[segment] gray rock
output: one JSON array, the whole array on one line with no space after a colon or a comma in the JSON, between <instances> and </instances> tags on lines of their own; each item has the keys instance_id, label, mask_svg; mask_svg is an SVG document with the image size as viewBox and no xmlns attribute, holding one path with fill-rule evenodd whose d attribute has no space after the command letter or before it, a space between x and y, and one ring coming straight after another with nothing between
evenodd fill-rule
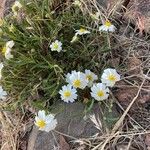
<instances>
[{"instance_id":1,"label":"gray rock","mask_svg":"<svg viewBox=\"0 0 150 150\"><path fill-rule=\"evenodd\" d=\"M86 119L86 121L83 117L85 116L84 111L85 109L84 104L80 103L76 103L70 104L61 103L56 106L54 112L56 109L58 113L56 116L57 122L58 120L58 125L56 128L56 132L54 131L48 133L40 131L35 127L33 127L33 131L31 133L28 144L28 150L53 150L54 148L59 146L59 134L58 132L68 135L67 138L68 141L75 138L80 138L89 137L94 135L99 132L99 131L90 120L91 119ZM101 118L100 108L99 108L98 104L95 104L91 112L89 113L97 115ZM69 137L70 135L70 139Z\"/></svg>"}]
</instances>

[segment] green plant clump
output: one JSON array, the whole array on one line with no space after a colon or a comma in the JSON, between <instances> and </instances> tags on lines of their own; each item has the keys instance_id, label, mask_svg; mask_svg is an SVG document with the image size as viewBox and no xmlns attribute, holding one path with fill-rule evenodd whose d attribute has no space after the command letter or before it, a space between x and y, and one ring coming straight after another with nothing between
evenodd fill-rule
<instances>
[{"instance_id":1,"label":"green plant clump","mask_svg":"<svg viewBox=\"0 0 150 150\"><path fill-rule=\"evenodd\" d=\"M88 14L83 15L81 10L73 5L72 4L66 5L66 3L54 3L53 1L45 0L39 0L29 1L21 0L22 7L21 12L20 11L16 17L14 17L12 12L5 17L3 24L1 28L3 32L0 39L0 44L1 50L7 41L13 40L15 44L13 48L12 53L14 57L8 60L3 57L4 68L2 74L3 77L1 82L5 90L9 93L12 98L12 102L9 104L21 104L21 105L29 101L32 103L34 100L45 103L48 102L51 104L60 99L60 97L58 93L61 86L65 84L65 75L73 70L82 71L89 69L100 75L102 69L107 66L105 59L110 56L109 55L110 50L107 41L107 35L101 34L97 29L93 27L93 21ZM75 30L81 29L79 28L84 28L92 32L86 35L79 36L79 39L75 42L72 43L70 42L75 34ZM63 51L59 52L55 51L51 51L50 44L56 40L62 41L62 47Z\"/></svg>"}]
</instances>

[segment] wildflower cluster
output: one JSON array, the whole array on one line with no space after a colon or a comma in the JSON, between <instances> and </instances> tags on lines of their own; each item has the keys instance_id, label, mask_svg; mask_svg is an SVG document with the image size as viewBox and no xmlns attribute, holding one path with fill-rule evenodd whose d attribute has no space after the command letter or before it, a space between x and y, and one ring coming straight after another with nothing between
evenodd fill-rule
<instances>
[{"instance_id":1,"label":"wildflower cluster","mask_svg":"<svg viewBox=\"0 0 150 150\"><path fill-rule=\"evenodd\" d=\"M78 99L78 91L86 89L91 88L91 97L97 100L101 100L97 96L101 97L101 99L107 99L109 93L108 84L105 80L105 75L101 83L96 83L98 76L90 70L95 69L100 70L103 66L105 60L101 60L104 53L106 54L108 48L108 44L105 39L104 35L100 33L101 31L108 32L114 32L116 28L110 21L107 21L97 29L93 29L88 23L92 21L90 16L86 15L82 16L79 7L83 7L83 2L79 0L74 0L71 7L67 7L68 11L62 11L62 9L55 9L54 3L52 2L47 5L46 0L43 1L32 2L16 1L12 7L12 12L4 19L0 20L0 48L4 57L2 59L3 63L0 67L0 71L5 66L2 72L2 75L0 74L2 88L1 88L4 98L7 94L3 89L3 88L14 98L18 97L18 101L30 100L31 95L38 95L43 100L56 101L58 98L58 90L61 97L61 99L66 102L73 102ZM80 71L83 68L88 68L90 69L83 72L77 71L73 71L66 75L66 81L68 85L64 85L59 92L60 85L64 84L63 78L64 72L67 72L71 70L75 70L77 67ZM31 99L35 104L38 100L35 97L34 101ZM100 54L100 60L95 57ZM96 18L98 18L100 14L96 13ZM100 32L94 32L95 30L99 30ZM113 79L114 75L109 78ZM45 5L48 7L40 7ZM99 91L101 88L103 92ZM73 42L78 42L77 44ZM36 105L37 108L40 107ZM96 40L101 39L103 40Z\"/></svg>"},{"instance_id":2,"label":"wildflower cluster","mask_svg":"<svg viewBox=\"0 0 150 150\"><path fill-rule=\"evenodd\" d=\"M0 33L2 46L1 50L5 58L3 63L0 63L0 80L4 80L2 86L0 86L0 99L6 99L7 93L4 89L8 91L14 90L13 94L17 97L21 99L21 101L28 99L28 94L34 95L38 94L42 97L54 100L57 98L59 86L62 85L62 80L64 72L68 72L68 70L75 69L79 66L91 69L95 64L100 62L95 59L93 64L90 62L92 57L97 55L98 53L103 54L99 51L93 51L93 45L96 46L91 41L96 37L95 34L91 34L92 30L92 27L85 27L90 21L89 16L87 17L74 12L76 10L70 8L66 11L61 12L61 9L52 9L55 7L51 3L47 6L42 8L48 2L42 1L24 3L26 4L16 1L12 7L12 17L5 21L0 18ZM67 85L64 85L59 92L61 98L65 103L73 102L78 99L79 91L90 87L91 92L90 93L91 97L98 101L104 100L109 97L109 87L113 87L116 82L120 80L120 76L115 69L107 68L109 69L105 69L101 77L101 83L96 81L98 80L98 76L93 72L87 69L83 72L77 71L74 70L66 75L66 81ZM45 110L40 110L35 118L35 124L40 130L48 132L55 129L57 122L53 114L46 114ZM108 19L104 24L100 26L98 30L101 32L114 32L116 28ZM74 0L73 6L82 7L82 1L78 0ZM104 42L101 44L97 44L96 48L102 47ZM99 15L97 12L93 17L97 19ZM81 39L78 44L72 44L79 39ZM39 91L44 94L41 96ZM73 62L68 65L69 61ZM91 66L90 68L86 66Z\"/></svg>"},{"instance_id":3,"label":"wildflower cluster","mask_svg":"<svg viewBox=\"0 0 150 150\"><path fill-rule=\"evenodd\" d=\"M66 77L66 81L68 84L69 85L64 85L60 91L59 92L60 95L62 100L67 103L71 102L71 103L75 101L76 100L78 96L77 93L77 89L85 89L87 86L91 88L91 95L95 100L99 101L107 99L109 95L109 88L107 87L113 87L116 82L120 80L120 76L116 71L115 69L107 68L109 69L105 69L102 75L101 79L102 83L95 83L96 79L97 81L99 77L89 70L85 70L85 72L84 73L79 71L72 71L72 72L67 74ZM39 129L39 130L48 132L55 129L57 124L57 120L55 119L53 114L46 115L44 110L41 111L40 110L35 118L35 124Z\"/></svg>"},{"instance_id":4,"label":"wildflower cluster","mask_svg":"<svg viewBox=\"0 0 150 150\"><path fill-rule=\"evenodd\" d=\"M94 74L94 73L89 70L85 70L85 73L81 72L73 71L72 72L67 74L66 77L66 81L68 84L69 85L64 85L60 91L59 92L60 96L61 94L61 99L65 102L74 102L77 98L77 89L82 89L82 90L86 88L87 87L91 87L91 95L95 100L99 101L107 99L109 95L109 91L108 87L112 87L114 86L116 82L120 80L120 76L116 71L115 69L107 68L109 69L105 69L101 77L101 79L102 83L95 83L96 80L98 80L98 76Z\"/></svg>"},{"instance_id":5,"label":"wildflower cluster","mask_svg":"<svg viewBox=\"0 0 150 150\"><path fill-rule=\"evenodd\" d=\"M91 87L91 95L95 100L99 101L107 99L109 95L109 88L107 87L113 87L116 82L120 80L120 76L116 71L115 69L107 68L109 69L105 69L102 75L101 79L102 83L95 83L96 79L97 81L99 77L89 70L85 70L85 72L84 73L79 71L72 71L72 72L67 74L66 77L66 83L67 81L68 85L63 86L59 93L61 95L61 99L66 103L73 102L77 99L78 95L77 94L77 89L84 89L88 86L89 87ZM46 115L44 110L41 111L40 110L35 118L35 124L39 129L39 130L48 132L55 129L57 124L57 121L52 114Z\"/></svg>"},{"instance_id":6,"label":"wildflower cluster","mask_svg":"<svg viewBox=\"0 0 150 150\"><path fill-rule=\"evenodd\" d=\"M12 39L11 41L7 41L3 48L2 49L2 53L5 57L5 59L9 60L13 58L12 52L13 46L14 48L15 43ZM22 7L21 3L19 1L15 1L14 5L12 7L12 11L14 14L14 16L15 18ZM3 88L0 84L0 98L1 100L5 100L7 95L7 93L4 89L3 91ZM1 61L0 66L0 81L2 78L2 70L4 67L3 63ZM4 23L3 19L0 19L0 27L3 26L3 21ZM3 32L1 28L0 29L0 35L4 33Z\"/></svg>"},{"instance_id":7,"label":"wildflower cluster","mask_svg":"<svg viewBox=\"0 0 150 150\"><path fill-rule=\"evenodd\" d=\"M5 59L9 60L9 59L13 58L13 55L11 54L12 48L13 48L15 44L13 40L6 42L5 46L2 48L2 52L5 57ZM0 98L1 100L5 100L7 97L7 93L0 84ZM0 81L2 78L2 70L4 67L3 63L1 61L0 66ZM4 25L3 24L3 20L1 18L0 20L0 26Z\"/></svg>"},{"instance_id":8,"label":"wildflower cluster","mask_svg":"<svg viewBox=\"0 0 150 150\"><path fill-rule=\"evenodd\" d=\"M112 24L111 23L110 21L106 21L104 24L99 27L99 31L106 32L115 32L116 27ZM91 32L83 28L78 29L80 30L76 30L76 32L71 41L71 43L72 43L78 40L78 35L83 35L91 33Z\"/></svg>"},{"instance_id":9,"label":"wildflower cluster","mask_svg":"<svg viewBox=\"0 0 150 150\"><path fill-rule=\"evenodd\" d=\"M12 49L13 48L15 44L13 40L6 42L5 46L2 48L2 54L6 57L4 58L8 60L14 57L13 56L11 53ZM7 97L7 93L0 84L0 98L1 100L5 100ZM2 80L2 70L4 67L3 63L1 61L0 66L0 80ZM1 18L0 20L0 27L4 24L3 23L3 21ZM0 29L0 35L1 35L3 31L2 31L1 27Z\"/></svg>"}]
</instances>

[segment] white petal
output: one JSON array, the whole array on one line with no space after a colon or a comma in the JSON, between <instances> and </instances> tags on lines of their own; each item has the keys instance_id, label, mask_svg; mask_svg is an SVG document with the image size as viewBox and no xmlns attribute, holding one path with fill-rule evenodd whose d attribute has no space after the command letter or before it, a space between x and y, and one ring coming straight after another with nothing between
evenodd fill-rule
<instances>
[{"instance_id":1,"label":"white petal","mask_svg":"<svg viewBox=\"0 0 150 150\"><path fill-rule=\"evenodd\" d=\"M45 119L46 123L50 123L54 118L54 115L50 114L46 116Z\"/></svg>"},{"instance_id":2,"label":"white petal","mask_svg":"<svg viewBox=\"0 0 150 150\"><path fill-rule=\"evenodd\" d=\"M11 49L14 45L15 44L14 41L8 41L6 44L6 48L10 48Z\"/></svg>"},{"instance_id":3,"label":"white petal","mask_svg":"<svg viewBox=\"0 0 150 150\"><path fill-rule=\"evenodd\" d=\"M116 28L114 25L111 25L109 28L110 33L111 32L114 32Z\"/></svg>"},{"instance_id":4,"label":"white petal","mask_svg":"<svg viewBox=\"0 0 150 150\"><path fill-rule=\"evenodd\" d=\"M41 112L41 109L38 113L39 120L40 119L45 120L45 111L43 109Z\"/></svg>"},{"instance_id":5,"label":"white petal","mask_svg":"<svg viewBox=\"0 0 150 150\"><path fill-rule=\"evenodd\" d=\"M35 125L36 123L37 122L40 120L38 116L36 116L35 119Z\"/></svg>"},{"instance_id":6,"label":"white petal","mask_svg":"<svg viewBox=\"0 0 150 150\"><path fill-rule=\"evenodd\" d=\"M55 119L53 120L51 121L53 122L48 123L45 128L44 130L47 132L48 132L55 129L57 124L57 120Z\"/></svg>"}]
</instances>

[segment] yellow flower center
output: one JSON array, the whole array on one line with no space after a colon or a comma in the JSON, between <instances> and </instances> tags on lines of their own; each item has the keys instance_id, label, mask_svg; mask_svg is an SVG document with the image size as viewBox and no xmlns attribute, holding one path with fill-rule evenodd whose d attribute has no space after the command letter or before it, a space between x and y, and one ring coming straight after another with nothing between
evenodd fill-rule
<instances>
[{"instance_id":1,"label":"yellow flower center","mask_svg":"<svg viewBox=\"0 0 150 150\"><path fill-rule=\"evenodd\" d=\"M5 45L2 49L2 54L5 54L6 50L7 50Z\"/></svg>"},{"instance_id":2,"label":"yellow flower center","mask_svg":"<svg viewBox=\"0 0 150 150\"><path fill-rule=\"evenodd\" d=\"M92 81L92 79L93 79L91 75L87 75L86 77L88 81Z\"/></svg>"},{"instance_id":3,"label":"yellow flower center","mask_svg":"<svg viewBox=\"0 0 150 150\"><path fill-rule=\"evenodd\" d=\"M76 87L76 88L81 86L81 81L78 79L73 82L74 87Z\"/></svg>"},{"instance_id":4,"label":"yellow flower center","mask_svg":"<svg viewBox=\"0 0 150 150\"><path fill-rule=\"evenodd\" d=\"M97 92L97 95L100 97L104 96L104 92L101 90Z\"/></svg>"},{"instance_id":5,"label":"yellow flower center","mask_svg":"<svg viewBox=\"0 0 150 150\"><path fill-rule=\"evenodd\" d=\"M105 26L110 27L112 25L110 21L106 21L105 24Z\"/></svg>"},{"instance_id":6,"label":"yellow flower center","mask_svg":"<svg viewBox=\"0 0 150 150\"><path fill-rule=\"evenodd\" d=\"M37 126L41 128L44 128L46 126L46 122L44 120L40 120L36 122Z\"/></svg>"},{"instance_id":7,"label":"yellow flower center","mask_svg":"<svg viewBox=\"0 0 150 150\"><path fill-rule=\"evenodd\" d=\"M112 74L111 74L108 76L108 80L112 81L116 81L116 76Z\"/></svg>"},{"instance_id":8,"label":"yellow flower center","mask_svg":"<svg viewBox=\"0 0 150 150\"><path fill-rule=\"evenodd\" d=\"M69 91L65 91L64 93L64 97L68 98L69 97L71 96L71 92Z\"/></svg>"},{"instance_id":9,"label":"yellow flower center","mask_svg":"<svg viewBox=\"0 0 150 150\"><path fill-rule=\"evenodd\" d=\"M86 30L82 28L80 30L81 33L84 33Z\"/></svg>"},{"instance_id":10,"label":"yellow flower center","mask_svg":"<svg viewBox=\"0 0 150 150\"><path fill-rule=\"evenodd\" d=\"M57 43L53 43L55 44L53 45L54 49L58 49L58 44Z\"/></svg>"}]
</instances>

